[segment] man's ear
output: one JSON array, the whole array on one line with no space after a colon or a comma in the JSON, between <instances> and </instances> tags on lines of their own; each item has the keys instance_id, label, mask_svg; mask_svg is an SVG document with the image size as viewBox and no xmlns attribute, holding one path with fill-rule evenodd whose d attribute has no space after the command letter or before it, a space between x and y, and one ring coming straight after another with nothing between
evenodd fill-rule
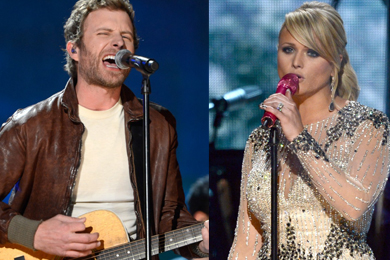
<instances>
[{"instance_id":1,"label":"man's ear","mask_svg":"<svg viewBox=\"0 0 390 260\"><path fill-rule=\"evenodd\" d=\"M78 61L79 61L79 49L74 42L68 41L66 47L66 49L69 55L73 60Z\"/></svg>"}]
</instances>

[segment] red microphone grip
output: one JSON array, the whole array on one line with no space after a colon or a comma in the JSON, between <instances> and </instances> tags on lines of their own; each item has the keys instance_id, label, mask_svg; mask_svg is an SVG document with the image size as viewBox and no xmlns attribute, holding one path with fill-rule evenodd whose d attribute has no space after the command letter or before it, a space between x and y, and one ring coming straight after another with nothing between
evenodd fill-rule
<instances>
[{"instance_id":1,"label":"red microphone grip","mask_svg":"<svg viewBox=\"0 0 390 260\"><path fill-rule=\"evenodd\" d=\"M292 95L294 95L298 88L299 84L299 79L297 75L290 73L285 75L280 79L280 80L277 86L276 93L280 93L284 95L286 94L287 89L290 89ZM263 116L261 120L263 126L270 127L274 126L275 122L277 119L275 115L271 113L266 111Z\"/></svg>"}]
</instances>

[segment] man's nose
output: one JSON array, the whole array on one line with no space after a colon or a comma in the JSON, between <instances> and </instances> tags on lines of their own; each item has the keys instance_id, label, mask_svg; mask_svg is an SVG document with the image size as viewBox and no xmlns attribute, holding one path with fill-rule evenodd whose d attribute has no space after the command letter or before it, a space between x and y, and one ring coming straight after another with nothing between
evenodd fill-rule
<instances>
[{"instance_id":1,"label":"man's nose","mask_svg":"<svg viewBox=\"0 0 390 260\"><path fill-rule=\"evenodd\" d=\"M123 39L122 35L118 34L117 34L113 36L112 42L112 46L117 47L115 48L123 49L125 44L124 40Z\"/></svg>"}]
</instances>

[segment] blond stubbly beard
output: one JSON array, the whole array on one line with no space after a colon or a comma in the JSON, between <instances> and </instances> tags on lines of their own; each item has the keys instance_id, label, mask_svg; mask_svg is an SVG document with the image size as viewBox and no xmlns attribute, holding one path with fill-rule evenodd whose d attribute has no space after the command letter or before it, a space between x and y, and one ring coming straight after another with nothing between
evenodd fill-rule
<instances>
[{"instance_id":1,"label":"blond stubbly beard","mask_svg":"<svg viewBox=\"0 0 390 260\"><path fill-rule=\"evenodd\" d=\"M97 56L89 51L81 40L80 47L80 60L84 61L84 66L80 66L80 61L78 63L78 69L79 73L78 78L81 74L83 78L89 85L96 85L100 86L104 88L112 89L120 87L122 85L129 74L130 70L121 70L121 73L115 73L118 75L113 75L114 73L109 74L110 79L108 79L101 74L100 74L98 70L100 62L102 62Z\"/></svg>"}]
</instances>

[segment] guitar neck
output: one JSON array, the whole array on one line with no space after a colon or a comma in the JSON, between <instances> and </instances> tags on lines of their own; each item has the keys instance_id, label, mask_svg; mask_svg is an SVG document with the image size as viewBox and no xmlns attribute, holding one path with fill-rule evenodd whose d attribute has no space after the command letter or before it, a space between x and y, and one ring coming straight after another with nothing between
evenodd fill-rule
<instances>
[{"instance_id":1,"label":"guitar neck","mask_svg":"<svg viewBox=\"0 0 390 260\"><path fill-rule=\"evenodd\" d=\"M201 229L202 229L204 225L203 223L199 223L194 225L172 231L168 232L164 234L152 236L151 240L151 247L152 255L156 255L161 253L201 241L202 241ZM146 258L145 245L145 239L139 239L139 240L118 246L114 247L95 253L97 257L96 259L126 259L137 260Z\"/></svg>"}]
</instances>

